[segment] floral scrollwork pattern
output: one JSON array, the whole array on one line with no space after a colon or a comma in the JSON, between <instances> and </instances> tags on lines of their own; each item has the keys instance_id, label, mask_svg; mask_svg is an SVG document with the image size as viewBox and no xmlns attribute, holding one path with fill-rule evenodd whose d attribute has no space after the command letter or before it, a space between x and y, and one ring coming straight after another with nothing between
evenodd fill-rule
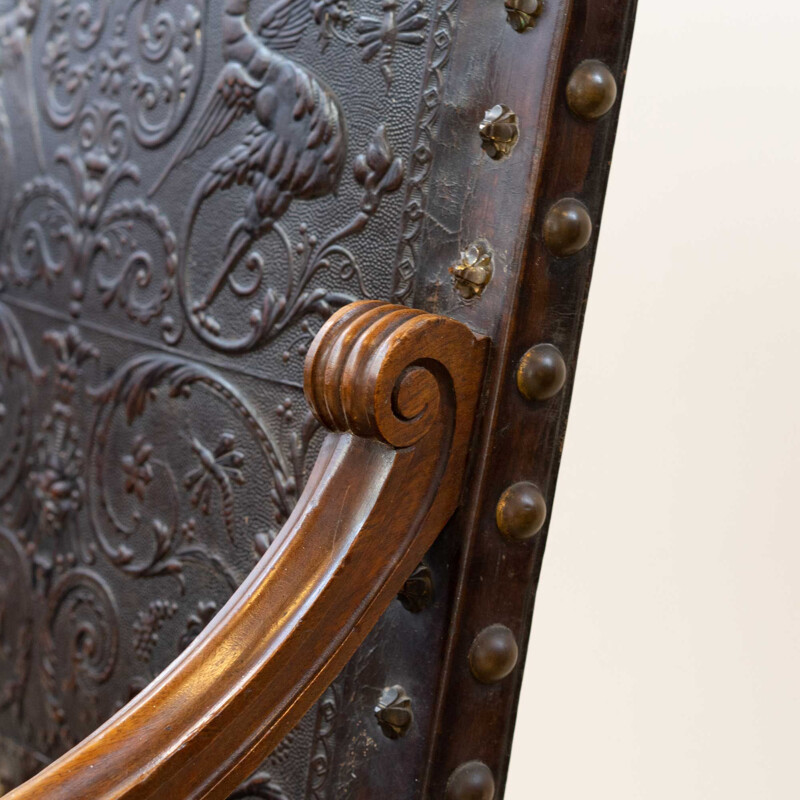
<instances>
[{"instance_id":1,"label":"floral scrollwork pattern","mask_svg":"<svg viewBox=\"0 0 800 800\"><path fill-rule=\"evenodd\" d=\"M47 36L41 63L48 80L44 106L47 119L55 128L67 128L75 122L95 85L100 93L123 102L133 116L133 135L143 147L156 147L168 140L177 130L192 106L200 83L204 53L205 0L129 0L125 8L112 16L112 0L54 0L49 12ZM110 27L110 39L102 50L95 47ZM135 49L130 47L131 38L137 41Z\"/></svg>"},{"instance_id":2,"label":"floral scrollwork pattern","mask_svg":"<svg viewBox=\"0 0 800 800\"><path fill-rule=\"evenodd\" d=\"M44 106L48 121L56 128L66 128L74 123L87 98L89 87L95 74L95 59L91 51L99 40L105 28L110 0L54 0L47 12L47 37L41 61L41 65L48 80Z\"/></svg>"},{"instance_id":3,"label":"floral scrollwork pattern","mask_svg":"<svg viewBox=\"0 0 800 800\"><path fill-rule=\"evenodd\" d=\"M58 149L55 160L66 167L73 187L72 191L50 176L36 178L24 185L13 201L8 229L3 246L3 279L25 287L39 280L51 285L66 273L72 278L70 312L79 317L85 293L85 274L95 269L96 288L105 307L117 302L131 318L145 324L161 312L173 289L173 278L177 262L177 244L166 217L153 205L138 199L112 202L113 192L124 182L139 183L140 169L127 159L129 143L129 123L117 106L98 101L81 112L77 144Z\"/></svg>"},{"instance_id":4,"label":"floral scrollwork pattern","mask_svg":"<svg viewBox=\"0 0 800 800\"><path fill-rule=\"evenodd\" d=\"M129 431L151 406L159 405L159 389L163 388L168 398L188 400L195 390L203 390L235 410L244 427L257 444L263 467L272 474L276 522L281 522L288 516L303 479L304 464L288 464L283 452L253 412L225 380L203 366L177 356L146 354L124 364L108 382L90 391L99 408L91 432L89 500L91 520L97 547L118 568L129 575L142 577L173 576L183 588L186 562L199 562L222 576L234 589L239 583L220 557L197 542L197 517L181 518L181 491L187 493L189 505L208 517L214 492L219 495L220 515L229 540L235 539L234 488L245 483L245 455L236 446L235 434L223 430L215 446L209 448L198 435L189 430L183 435L159 438L158 450L167 453L188 447L195 462L180 481L169 464L169 458L158 458L155 445L136 434L129 453L122 458L122 475L115 476L115 486L122 482L124 491L113 496L128 496L129 515L125 520L112 502L109 486L107 451L112 445L118 411L122 411ZM127 542L141 542L149 529L152 546L137 554ZM271 540L272 534L261 530L258 535Z\"/></svg>"}]
</instances>

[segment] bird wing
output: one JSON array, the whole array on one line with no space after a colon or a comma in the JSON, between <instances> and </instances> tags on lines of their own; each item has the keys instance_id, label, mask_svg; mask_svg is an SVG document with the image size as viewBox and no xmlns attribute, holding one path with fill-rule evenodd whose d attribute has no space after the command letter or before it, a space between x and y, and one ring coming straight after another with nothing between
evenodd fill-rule
<instances>
[{"instance_id":1,"label":"bird wing","mask_svg":"<svg viewBox=\"0 0 800 800\"><path fill-rule=\"evenodd\" d=\"M203 148L214 138L222 133L237 119L243 114L253 110L255 96L262 84L251 77L243 66L231 61L223 69L201 112L188 136L172 158L149 193L153 194L163 182L175 166Z\"/></svg>"},{"instance_id":2,"label":"bird wing","mask_svg":"<svg viewBox=\"0 0 800 800\"><path fill-rule=\"evenodd\" d=\"M272 48L276 50L284 50L292 48L297 44L311 19L312 13L311 4L306 0L275 0L267 6L259 19L257 29L260 37Z\"/></svg>"}]
</instances>

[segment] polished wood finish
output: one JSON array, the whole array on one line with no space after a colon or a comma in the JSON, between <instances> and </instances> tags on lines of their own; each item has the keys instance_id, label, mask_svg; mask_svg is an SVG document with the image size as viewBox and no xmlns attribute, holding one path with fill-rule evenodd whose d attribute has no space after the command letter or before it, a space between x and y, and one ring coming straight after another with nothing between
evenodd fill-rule
<instances>
[{"instance_id":1,"label":"polished wood finish","mask_svg":"<svg viewBox=\"0 0 800 800\"><path fill-rule=\"evenodd\" d=\"M330 430L303 495L274 544L233 597L182 656L96 733L9 795L9 800L75 800L210 798L225 797L290 730L340 670L421 559L458 504L489 342L453 320L377 301L365 301L341 308L321 329L307 355L305 374L305 395L318 418Z\"/></svg>"}]
</instances>

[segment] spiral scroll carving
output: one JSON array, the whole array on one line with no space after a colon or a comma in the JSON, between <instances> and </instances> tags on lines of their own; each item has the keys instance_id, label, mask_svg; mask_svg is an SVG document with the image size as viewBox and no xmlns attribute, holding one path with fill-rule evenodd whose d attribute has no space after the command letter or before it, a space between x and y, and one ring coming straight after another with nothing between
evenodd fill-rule
<instances>
[{"instance_id":1,"label":"spiral scroll carving","mask_svg":"<svg viewBox=\"0 0 800 800\"><path fill-rule=\"evenodd\" d=\"M347 306L332 316L317 336L306 358L305 388L307 400L319 420L329 429L380 440L396 448L408 447L417 442L444 413L445 408L455 408L454 376L459 371L453 354L460 351L463 358L464 327L449 319L406 307L375 301L364 301Z\"/></svg>"}]
</instances>

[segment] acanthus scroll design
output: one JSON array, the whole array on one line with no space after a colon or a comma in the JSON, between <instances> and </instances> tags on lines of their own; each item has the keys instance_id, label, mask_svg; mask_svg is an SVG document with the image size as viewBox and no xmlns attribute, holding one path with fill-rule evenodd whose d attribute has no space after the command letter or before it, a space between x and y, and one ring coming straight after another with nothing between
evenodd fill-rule
<instances>
[{"instance_id":1,"label":"acanthus scroll design","mask_svg":"<svg viewBox=\"0 0 800 800\"><path fill-rule=\"evenodd\" d=\"M171 2L167 0L134 0L127 12L117 16L114 25L114 35L108 49L100 54L100 89L106 93L119 94L127 78L134 115L133 131L138 142L146 147L155 147L170 139L180 127L190 110L199 88L203 65L205 0ZM136 29L139 46L136 59L126 51L131 16Z\"/></svg>"},{"instance_id":2,"label":"acanthus scroll design","mask_svg":"<svg viewBox=\"0 0 800 800\"><path fill-rule=\"evenodd\" d=\"M94 555L82 546L77 518L85 498L79 430L73 415L78 376L84 363L99 354L96 348L82 340L76 330L46 332L42 338L56 353L55 371L45 371L35 363L30 345L12 311L0 303L3 336L2 343L7 374L21 371L26 377L20 387L24 399L33 384L41 384L51 374L52 394L49 411L43 415L36 434L32 436L33 416L28 410L21 418L24 432L12 449L25 466L28 480L18 480L5 491L4 522L15 529L0 528L4 562L13 552L17 555L4 580L15 586L14 593L0 591L0 616L6 624L23 614L27 621L24 634L9 654L11 663L19 665L17 684L5 683L9 701L16 699L8 689L17 689L16 703L22 704L29 684L39 674L45 715L42 736L46 747L68 747L76 743L78 725L88 732L102 719L95 702L95 688L107 681L116 665L119 633L118 609L109 586L90 566ZM3 645L8 648L15 636L1 624ZM90 701L75 706L71 702L77 691ZM38 669L32 669L34 652Z\"/></svg>"},{"instance_id":3,"label":"acanthus scroll design","mask_svg":"<svg viewBox=\"0 0 800 800\"><path fill-rule=\"evenodd\" d=\"M110 0L54 0L47 10L47 35L41 65L48 79L43 105L46 117L52 126L62 129L73 124L87 99L89 87L95 73L95 61L92 50L100 39L106 24Z\"/></svg>"},{"instance_id":4,"label":"acanthus scroll design","mask_svg":"<svg viewBox=\"0 0 800 800\"><path fill-rule=\"evenodd\" d=\"M190 202L183 236L180 272L181 297L192 329L207 343L230 352L245 351L309 308L322 306L323 296L300 292L280 299L272 289L265 292L261 306L250 309L251 332L231 338L222 334L221 325L209 309L226 284L237 296L249 298L259 291L264 272L263 258L256 254L246 255L257 238L272 231L293 201L314 199L330 194L338 184L344 161L346 136L342 111L337 97L304 67L279 52L295 43L303 31L309 12L303 3L273 4L259 22L257 35L246 17L248 0L225 0L222 27L225 63L198 119L150 193L154 192L176 166L212 142L244 113L255 117L242 141L214 163L195 189ZM215 193L239 185L250 187L243 215L230 227L218 269L205 279L205 287L199 297L191 296L187 264L194 226L201 206ZM256 274L243 282L235 280L234 271L243 261L247 271ZM289 239L277 229L284 244Z\"/></svg>"},{"instance_id":5,"label":"acanthus scroll design","mask_svg":"<svg viewBox=\"0 0 800 800\"><path fill-rule=\"evenodd\" d=\"M38 365L23 328L14 314L5 304L0 303L0 454L0 499L3 522L0 526L0 710L11 708L20 718L25 689L30 676L31 652L33 641L33 604L31 546L15 530L25 519L24 502L17 499L24 490L22 477L31 446L33 422L32 393L45 380L47 372Z\"/></svg>"},{"instance_id":6,"label":"acanthus scroll design","mask_svg":"<svg viewBox=\"0 0 800 800\"><path fill-rule=\"evenodd\" d=\"M152 292L158 267L147 252L123 253L128 244L122 231L112 232L106 257L125 260L114 274L97 282L105 305L118 301L132 318L145 322L162 314L171 291L172 271L180 271L179 287L187 321L205 343L226 352L243 352L271 340L308 315L323 319L343 304L370 294L351 251L340 241L360 232L365 223L359 214L330 234L318 233L304 222L291 232L279 222L293 201L321 198L337 189L345 155L344 117L337 96L310 72L283 52L297 45L310 21L319 24L323 47L334 37L357 48L365 62L379 62L388 88L393 78L393 62L399 47L424 44L430 20L423 0L385 0L378 15L354 15L345 0L274 0L250 25L250 0L224 0L221 31L225 64L203 110L150 193L184 160L207 145L244 113L257 120L237 146L214 163L192 198L179 249L166 220L153 205L137 198L127 210L143 224L163 227L165 282ZM41 101L47 120L58 129L84 124L86 114L113 107L128 129L126 134L147 148L163 144L184 126L202 81L207 9L205 0L55 0L40 10L45 37L41 62L47 82ZM191 238L200 208L216 191L248 186L251 193L241 218L232 223L214 275L192 261ZM31 180L16 197L7 228L18 224L19 204L31 200L31 216L41 209L58 229L63 214L72 228L86 198L49 177ZM26 226L26 239L14 257L14 268L25 284L30 283L26 258L38 261L37 271L52 279L75 254L69 253L70 231L59 241ZM425 181L426 142L420 140L407 170L401 158L398 186L384 186L385 193L396 191L408 173L412 192ZM432 72L438 73L449 48L448 13L438 13ZM341 282L353 281L353 292L308 284L320 269L335 269ZM403 259L396 268L394 299L404 300L414 265ZM183 335L183 324L165 313L161 321L163 341L175 346ZM75 277L70 308L76 316L83 302L84 280ZM408 201L404 217L417 230L420 217L415 199ZM380 137L393 159L383 124L367 150L380 148ZM29 28L39 15L39 0L27 0ZM229 314L230 300L241 301L235 314ZM66 164L69 159L61 147L56 158ZM232 295L211 308L224 290ZM283 261L285 276L271 273ZM268 233L273 242L255 248ZM404 241L417 234L406 227ZM344 34L352 21L356 35ZM78 219L77 227L95 223ZM91 101L93 92L106 99Z\"/></svg>"},{"instance_id":7,"label":"acanthus scroll design","mask_svg":"<svg viewBox=\"0 0 800 800\"><path fill-rule=\"evenodd\" d=\"M99 350L82 339L76 328L72 327L66 331L46 331L43 340L52 346L56 354L56 382L55 395L50 411L43 417L39 431L34 439L34 451L28 462L28 480L33 508L36 514L35 541L40 545L45 538L53 541L65 538L69 543L67 547L71 553L80 553L84 561L91 562L93 555L80 536L77 518L85 500L85 483L82 476L84 456L80 441L80 430L75 420L73 403L78 375L85 361L99 358Z\"/></svg>"},{"instance_id":8,"label":"acanthus scroll design","mask_svg":"<svg viewBox=\"0 0 800 800\"><path fill-rule=\"evenodd\" d=\"M83 569L88 586L70 589L54 619L52 702L47 729L54 755L75 734L63 722L74 714L65 696L87 697L84 734L107 711L122 665L106 683L94 681L89 649L103 645L117 600L106 603L88 575L105 576L123 611L116 653L143 670L129 682L131 695L157 673L168 647L170 656L196 636L221 605L218 598L192 596L192 578L199 570L231 588L243 573L242 547L264 553L302 486L305 464L318 424L295 395L274 409L286 437L266 426L283 460L278 469L268 465L265 483L275 523L243 527L241 510L253 485L249 471L266 464L241 421L207 430L198 424L179 439L180 456L160 451L145 419L172 405L184 408L188 392L215 394L202 380L171 395L172 377L150 386L141 413L129 423L125 401L116 405L107 428L104 482L112 523L101 508L94 527L89 518L100 489L87 429L92 418L106 419L106 400L86 401L84 369L108 389L112 367L131 366L129 343L158 335L173 348L186 330L187 353L201 352L189 329L213 349L239 354L277 340L285 363L294 348L303 356L321 322L347 302L387 291L367 267L362 242L395 247L391 232L401 193L417 187L429 137L417 133L423 148L377 104L365 127L352 126L347 150L344 117L338 95L294 57L319 66L319 45L346 45L337 54L372 82L368 89L384 104L417 89L403 85L413 62L422 70L435 3L424 0L370 0L353 10L348 0L259 0L218 0L23 0L15 6L29 64L8 64L15 51L0 43L6 107L14 125L5 127L0 105L0 165L14 162L12 145L34 149L0 190L0 219L7 208L6 235L0 234L0 285L21 308L41 303L70 313L79 326L49 331L46 346L28 347L17 319L0 304L0 437L0 523L0 565L25 575L34 605L45 607L62 575ZM0 708L16 708L26 680L47 682L40 663L47 645L13 634L27 612L18 583L0 580L0 641L16 641L0 668ZM189 169L185 201L197 201L181 218L174 184L162 196L151 182L167 159L166 179L201 139L193 154L219 147L206 174ZM196 97L224 79L238 105L204 108ZM200 234L207 218L225 225L218 253L205 253ZM221 35L226 38L223 65L237 70L214 73L204 51ZM113 357L87 330L118 327L121 342ZM127 588L144 584L158 593L129 614ZM59 639L70 604L78 597L75 642ZM18 84L31 102L29 113L15 120ZM275 783L274 775L246 785L257 798ZM269 50L272 80L258 76L258 57ZM322 769L326 737L317 738L312 769ZM256 58L236 60L233 50L255 44ZM276 136L270 145L256 135L262 119ZM59 674L71 653L81 660L73 674ZM251 359L271 370L272 349ZM25 623L36 637L46 616ZM329 789L308 783L314 798ZM337 193L334 218L324 212ZM428 45L437 60L442 41ZM176 497L182 513L168 514ZM353 93L340 92L346 108Z\"/></svg>"},{"instance_id":9,"label":"acanthus scroll design","mask_svg":"<svg viewBox=\"0 0 800 800\"><path fill-rule=\"evenodd\" d=\"M340 689L334 682L323 694L318 703L314 741L313 742L305 797L309 800L325 800L332 776L333 749L335 725L341 706Z\"/></svg>"}]
</instances>

